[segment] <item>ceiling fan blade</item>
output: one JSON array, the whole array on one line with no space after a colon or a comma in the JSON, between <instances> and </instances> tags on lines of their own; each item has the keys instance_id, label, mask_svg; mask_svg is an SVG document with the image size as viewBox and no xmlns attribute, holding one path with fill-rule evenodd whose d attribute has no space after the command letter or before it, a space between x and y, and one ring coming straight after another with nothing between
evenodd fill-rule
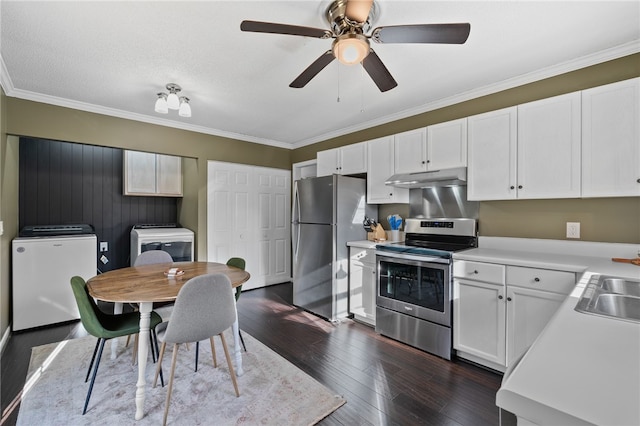
<instances>
[{"instance_id":1,"label":"ceiling fan blade","mask_svg":"<svg viewBox=\"0 0 640 426\"><path fill-rule=\"evenodd\" d=\"M294 80L289 86L293 88L302 88L323 69L330 63L335 59L335 57L330 49L322 55L317 59Z\"/></svg>"},{"instance_id":2,"label":"ceiling fan blade","mask_svg":"<svg viewBox=\"0 0 640 426\"><path fill-rule=\"evenodd\" d=\"M333 37L332 32L324 29L276 23L245 20L241 22L240 31L267 33L292 35L319 38L329 38Z\"/></svg>"},{"instance_id":3,"label":"ceiling fan blade","mask_svg":"<svg viewBox=\"0 0 640 426\"><path fill-rule=\"evenodd\" d=\"M373 0L348 0L346 5L345 14L349 20L357 22L362 23L366 22L369 16L370 11L373 4Z\"/></svg>"},{"instance_id":4,"label":"ceiling fan blade","mask_svg":"<svg viewBox=\"0 0 640 426\"><path fill-rule=\"evenodd\" d=\"M375 41L381 43L432 43L461 44L465 43L470 33L470 23L452 23L450 24L430 24L406 25L379 27L373 30L371 37Z\"/></svg>"},{"instance_id":5,"label":"ceiling fan blade","mask_svg":"<svg viewBox=\"0 0 640 426\"><path fill-rule=\"evenodd\" d=\"M397 83L376 53L371 49L367 57L362 62L363 67L370 76L381 92L385 92L397 86Z\"/></svg>"}]
</instances>

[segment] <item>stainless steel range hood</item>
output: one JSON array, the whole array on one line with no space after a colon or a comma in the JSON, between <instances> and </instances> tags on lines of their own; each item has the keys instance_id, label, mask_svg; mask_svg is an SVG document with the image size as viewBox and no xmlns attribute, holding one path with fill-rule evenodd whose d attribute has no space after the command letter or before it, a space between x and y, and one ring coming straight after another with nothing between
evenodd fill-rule
<instances>
[{"instance_id":1,"label":"stainless steel range hood","mask_svg":"<svg viewBox=\"0 0 640 426\"><path fill-rule=\"evenodd\" d=\"M397 174L392 176L384 182L387 185L404 188L424 188L462 185L466 185L467 177L467 171L466 167L455 168L414 173L404 174Z\"/></svg>"}]
</instances>

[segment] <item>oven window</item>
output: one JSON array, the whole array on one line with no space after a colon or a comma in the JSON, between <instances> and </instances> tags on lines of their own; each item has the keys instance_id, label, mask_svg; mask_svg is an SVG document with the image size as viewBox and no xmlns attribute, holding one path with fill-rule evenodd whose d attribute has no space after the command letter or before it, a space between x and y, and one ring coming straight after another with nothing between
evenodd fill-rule
<instances>
[{"instance_id":1,"label":"oven window","mask_svg":"<svg viewBox=\"0 0 640 426\"><path fill-rule=\"evenodd\" d=\"M380 296L423 307L441 312L445 312L445 271L442 269L384 261L379 261L379 292Z\"/></svg>"}]
</instances>

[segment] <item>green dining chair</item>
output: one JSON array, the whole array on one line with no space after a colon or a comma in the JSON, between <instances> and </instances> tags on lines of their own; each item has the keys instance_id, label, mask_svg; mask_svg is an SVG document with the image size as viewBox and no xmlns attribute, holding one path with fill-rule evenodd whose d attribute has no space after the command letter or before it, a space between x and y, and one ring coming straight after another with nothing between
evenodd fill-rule
<instances>
[{"instance_id":1,"label":"green dining chair","mask_svg":"<svg viewBox=\"0 0 640 426\"><path fill-rule=\"evenodd\" d=\"M93 372L91 376L91 380L83 408L83 415L86 413L106 340L113 338L139 333L139 314L133 312L116 315L106 314L99 309L87 290L86 283L82 277L74 276L71 280L71 286L79 311L82 324L88 333L98 338L85 379L86 384L93 366ZM156 326L162 322L162 318L155 312L151 312L150 325L152 345L151 352L155 363L158 352L158 348L155 330Z\"/></svg>"},{"instance_id":2,"label":"green dining chair","mask_svg":"<svg viewBox=\"0 0 640 426\"><path fill-rule=\"evenodd\" d=\"M229 266L232 266L245 271L246 264L245 259L238 257L232 257L225 263ZM200 342L196 342L195 359L195 370L197 373L198 367L199 343ZM241 293L242 285L235 287L235 292L234 296L237 303ZM246 348L245 343L240 330L238 330L239 335L242 346L245 352L247 351Z\"/></svg>"}]
</instances>

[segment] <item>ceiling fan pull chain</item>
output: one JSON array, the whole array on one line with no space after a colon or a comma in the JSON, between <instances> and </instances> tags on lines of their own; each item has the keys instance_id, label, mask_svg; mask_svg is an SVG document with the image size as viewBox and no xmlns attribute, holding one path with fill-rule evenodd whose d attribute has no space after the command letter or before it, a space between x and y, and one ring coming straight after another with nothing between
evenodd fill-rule
<instances>
[{"instance_id":1,"label":"ceiling fan pull chain","mask_svg":"<svg viewBox=\"0 0 640 426\"><path fill-rule=\"evenodd\" d=\"M364 88L365 82L364 84L365 78L365 72L364 67L360 67L361 77L361 106L360 113L364 113L365 109L364 108Z\"/></svg>"},{"instance_id":2,"label":"ceiling fan pull chain","mask_svg":"<svg viewBox=\"0 0 640 426\"><path fill-rule=\"evenodd\" d=\"M337 103L340 103L340 64L338 64L337 67Z\"/></svg>"}]
</instances>

